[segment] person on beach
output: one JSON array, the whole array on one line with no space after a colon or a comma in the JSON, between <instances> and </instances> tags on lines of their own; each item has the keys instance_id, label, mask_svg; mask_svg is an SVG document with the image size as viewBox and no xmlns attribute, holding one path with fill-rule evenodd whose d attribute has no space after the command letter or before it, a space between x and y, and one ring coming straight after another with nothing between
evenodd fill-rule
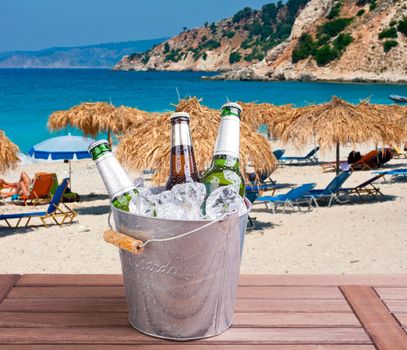
<instances>
[{"instance_id":1,"label":"person on beach","mask_svg":"<svg viewBox=\"0 0 407 350\"><path fill-rule=\"evenodd\" d=\"M31 182L31 180L27 173L23 172L22 172L18 181L19 182L12 183L8 182L3 179L0 179L0 191L2 191L2 193L23 195L28 195L29 193L29 189ZM7 192L3 192L3 189L7 189Z\"/></svg>"}]
</instances>

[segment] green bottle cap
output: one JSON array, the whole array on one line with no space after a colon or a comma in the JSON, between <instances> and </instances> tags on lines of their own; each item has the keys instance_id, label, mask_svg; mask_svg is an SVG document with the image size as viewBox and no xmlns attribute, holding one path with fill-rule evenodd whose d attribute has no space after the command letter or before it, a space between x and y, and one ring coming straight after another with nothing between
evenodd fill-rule
<instances>
[{"instance_id":1,"label":"green bottle cap","mask_svg":"<svg viewBox=\"0 0 407 350\"><path fill-rule=\"evenodd\" d=\"M225 103L221 108L221 109L228 108L235 108L239 110L239 114L240 113L242 112L242 108L239 104L231 102L227 102L229 103Z\"/></svg>"}]
</instances>

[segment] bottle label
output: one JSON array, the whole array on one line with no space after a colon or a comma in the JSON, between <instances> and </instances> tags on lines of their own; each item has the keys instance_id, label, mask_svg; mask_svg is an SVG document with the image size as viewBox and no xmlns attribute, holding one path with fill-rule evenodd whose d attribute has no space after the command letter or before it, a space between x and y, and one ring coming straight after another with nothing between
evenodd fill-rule
<instances>
[{"instance_id":1,"label":"bottle label","mask_svg":"<svg viewBox=\"0 0 407 350\"><path fill-rule=\"evenodd\" d=\"M173 125L172 130L172 147L177 146L183 145L187 145L192 146L188 123L184 123L183 122Z\"/></svg>"},{"instance_id":2,"label":"bottle label","mask_svg":"<svg viewBox=\"0 0 407 350\"><path fill-rule=\"evenodd\" d=\"M228 115L221 117L221 119L215 149L214 155L227 155L239 158L240 144L240 119L236 116Z\"/></svg>"},{"instance_id":3,"label":"bottle label","mask_svg":"<svg viewBox=\"0 0 407 350\"><path fill-rule=\"evenodd\" d=\"M127 174L122 167L113 154L109 152L99 158L95 161L110 198L113 199L126 192L132 191L136 188L129 178Z\"/></svg>"}]
</instances>

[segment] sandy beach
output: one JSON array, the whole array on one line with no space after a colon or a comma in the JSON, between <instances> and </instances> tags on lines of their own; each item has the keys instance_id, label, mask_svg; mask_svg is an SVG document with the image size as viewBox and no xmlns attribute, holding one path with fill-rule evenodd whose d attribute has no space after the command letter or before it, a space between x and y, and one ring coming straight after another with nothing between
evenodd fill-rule
<instances>
[{"instance_id":1,"label":"sandy beach","mask_svg":"<svg viewBox=\"0 0 407 350\"><path fill-rule=\"evenodd\" d=\"M407 181L384 183L380 180L378 184L385 196L379 199L362 202L357 199L346 204L315 208L310 212L278 213L274 214L262 204L255 204L251 215L256 218L256 229L246 234L241 273L302 274L316 273L327 274L372 273L407 273L406 235L407 229L406 211L407 207ZM54 226L47 228L39 226L39 220L33 220L34 225L27 228L9 229L2 223L0 227L0 245L2 253L0 259L0 273L121 273L121 268L117 249L103 241L102 234L107 225L107 219L109 210L107 192L91 159L73 162L73 190L81 195L81 202L68 204L79 213L73 224L60 227ZM271 177L279 183L296 184L315 182L318 188L324 188L336 174L324 173L319 165L311 166L286 166L278 168ZM61 162L26 164L6 174L0 174L0 178L15 180L23 169L31 176L40 171L56 172L60 179L67 175L68 166ZM346 187L358 185L373 176L372 171L361 171L353 173L346 183ZM42 209L47 206L38 206L34 209L12 204L0 205L0 213L8 213ZM407 166L407 159L392 159L383 170ZM319 154L321 161L334 160L334 151L326 154ZM286 155L295 155L296 151L285 146ZM370 144L357 148L362 152L372 149ZM351 148L342 148L343 159ZM276 193L284 193L288 189L283 189ZM274 143L273 149L281 147Z\"/></svg>"}]
</instances>

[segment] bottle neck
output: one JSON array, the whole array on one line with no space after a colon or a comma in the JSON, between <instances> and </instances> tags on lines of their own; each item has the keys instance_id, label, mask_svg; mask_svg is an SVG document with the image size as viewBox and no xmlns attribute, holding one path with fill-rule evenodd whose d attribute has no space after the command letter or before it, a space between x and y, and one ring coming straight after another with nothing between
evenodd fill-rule
<instances>
[{"instance_id":1,"label":"bottle neck","mask_svg":"<svg viewBox=\"0 0 407 350\"><path fill-rule=\"evenodd\" d=\"M222 111L220 124L218 132L214 154L214 157L222 155L227 156L233 157L239 159L240 147L240 120L239 116L226 109Z\"/></svg>"},{"instance_id":2,"label":"bottle neck","mask_svg":"<svg viewBox=\"0 0 407 350\"><path fill-rule=\"evenodd\" d=\"M192 146L191 138L190 133L189 126L187 121L183 121L179 120L181 121L173 121L172 124L171 143L171 147L184 145L182 146Z\"/></svg>"},{"instance_id":3,"label":"bottle neck","mask_svg":"<svg viewBox=\"0 0 407 350\"><path fill-rule=\"evenodd\" d=\"M136 188L114 155L110 152L105 152L103 155L99 156L95 162L109 195L112 200L127 192L131 192Z\"/></svg>"}]
</instances>

